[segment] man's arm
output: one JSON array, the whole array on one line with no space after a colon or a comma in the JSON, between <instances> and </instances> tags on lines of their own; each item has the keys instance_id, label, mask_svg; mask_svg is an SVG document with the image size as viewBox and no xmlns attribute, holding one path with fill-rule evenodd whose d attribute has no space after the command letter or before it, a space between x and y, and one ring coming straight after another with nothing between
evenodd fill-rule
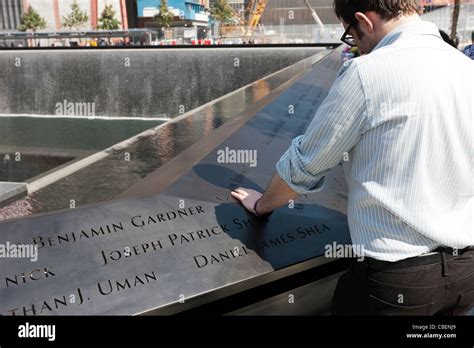
<instances>
[{"instance_id":1,"label":"man's arm","mask_svg":"<svg viewBox=\"0 0 474 348\"><path fill-rule=\"evenodd\" d=\"M287 151L276 165L277 172L262 199L256 208L258 216L267 213L283 205L300 194L307 194L320 191L324 185L324 176L327 171L336 166L341 162L345 153L350 151L358 141L363 133L371 127L367 116L368 110L362 85L357 66L353 61L345 63L325 100L318 109L315 116L304 135L295 138ZM238 188L232 192L232 196L239 200L249 211L254 212L254 204L263 194L250 189Z\"/></svg>"},{"instance_id":2,"label":"man's arm","mask_svg":"<svg viewBox=\"0 0 474 348\"><path fill-rule=\"evenodd\" d=\"M263 195L257 191L249 189L245 189L240 187L231 192L231 195L242 203L246 209L258 215L261 215L269 213L282 206L289 203L290 200L297 198L299 194L292 190L285 181L282 180L278 174L275 174L272 179L267 189ZM258 204L256 207L255 205L258 199ZM253 210L255 206L256 211Z\"/></svg>"}]
</instances>

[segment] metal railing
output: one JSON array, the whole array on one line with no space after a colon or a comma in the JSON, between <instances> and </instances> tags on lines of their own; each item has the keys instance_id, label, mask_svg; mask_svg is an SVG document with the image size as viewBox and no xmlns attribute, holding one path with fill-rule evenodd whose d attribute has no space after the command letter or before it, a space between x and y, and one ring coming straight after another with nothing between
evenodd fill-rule
<instances>
[{"instance_id":1,"label":"metal railing","mask_svg":"<svg viewBox=\"0 0 474 348\"><path fill-rule=\"evenodd\" d=\"M133 45L138 43L151 44L153 37L157 37L157 31L152 29L129 29L131 30L91 31L69 31L47 32L42 31L38 32L0 32L0 47L46 47L55 46L59 47L88 46Z\"/></svg>"},{"instance_id":2,"label":"metal railing","mask_svg":"<svg viewBox=\"0 0 474 348\"><path fill-rule=\"evenodd\" d=\"M160 29L153 27L156 23L148 22L144 24L150 28L113 31L57 32L17 33L0 33L0 46L61 46L107 46L136 45L179 45L248 44L331 44L338 43L344 30L341 24L325 24L323 29L316 23L295 25L291 24L269 25L245 26L222 26L216 25L205 27L201 26L175 27ZM461 47L471 42L471 36L474 29L474 0L468 0L461 3L457 32ZM422 18L435 24L449 35L451 31L452 21L453 4L449 4L443 7L436 6L426 7Z\"/></svg>"}]
</instances>

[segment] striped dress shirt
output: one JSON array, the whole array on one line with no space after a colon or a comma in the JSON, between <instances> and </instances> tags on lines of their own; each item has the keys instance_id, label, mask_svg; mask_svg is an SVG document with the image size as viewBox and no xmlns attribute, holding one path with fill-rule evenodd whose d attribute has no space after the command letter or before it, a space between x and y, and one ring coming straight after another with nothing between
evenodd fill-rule
<instances>
[{"instance_id":1,"label":"striped dress shirt","mask_svg":"<svg viewBox=\"0 0 474 348\"><path fill-rule=\"evenodd\" d=\"M277 173L297 193L306 194L320 191L324 186L324 173L342 162L348 187L348 221L353 245L362 248L364 256L386 261L396 261L430 252L440 246L459 248L474 245L473 206L473 100L474 62L442 40L435 24L416 20L392 30L369 54L344 63L328 95L319 108L305 134L296 138L277 164Z\"/></svg>"}]
</instances>

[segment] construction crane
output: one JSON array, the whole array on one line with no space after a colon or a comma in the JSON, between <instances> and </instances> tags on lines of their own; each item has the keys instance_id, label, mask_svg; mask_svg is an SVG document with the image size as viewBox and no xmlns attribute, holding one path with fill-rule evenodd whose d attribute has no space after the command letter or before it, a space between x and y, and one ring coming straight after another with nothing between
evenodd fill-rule
<instances>
[{"instance_id":1,"label":"construction crane","mask_svg":"<svg viewBox=\"0 0 474 348\"><path fill-rule=\"evenodd\" d=\"M248 13L248 19L246 20L241 17L232 7L232 9L234 16L239 22L239 24L244 25L246 24L248 29L247 35L250 35L252 29L258 25L264 12L268 2L268 0L250 0L244 13ZM304 0L305 5L307 6L310 11L313 18L318 26L322 29L324 29L324 25L320 19L317 13L311 6L308 0Z\"/></svg>"},{"instance_id":2,"label":"construction crane","mask_svg":"<svg viewBox=\"0 0 474 348\"><path fill-rule=\"evenodd\" d=\"M238 21L241 26L240 30L242 30L242 34L250 36L253 28L257 26L264 12L266 6L269 0L250 0L244 13L249 13L248 18L243 18L233 7L229 6L232 12L233 12L234 18ZM228 31L233 31L233 28L229 28Z\"/></svg>"},{"instance_id":3,"label":"construction crane","mask_svg":"<svg viewBox=\"0 0 474 348\"><path fill-rule=\"evenodd\" d=\"M250 0L247 7L247 10L249 14L249 18L247 22L249 27L251 28L257 26L265 10L268 0Z\"/></svg>"},{"instance_id":4,"label":"construction crane","mask_svg":"<svg viewBox=\"0 0 474 348\"><path fill-rule=\"evenodd\" d=\"M265 10L268 0L250 0L248 4L246 12L250 13L249 14L249 18L247 23L250 28L255 26L259 23L262 16ZM313 9L308 0L304 0L305 5L307 6L310 11L313 18L318 26L322 29L324 28L324 25L320 19L316 11Z\"/></svg>"}]
</instances>

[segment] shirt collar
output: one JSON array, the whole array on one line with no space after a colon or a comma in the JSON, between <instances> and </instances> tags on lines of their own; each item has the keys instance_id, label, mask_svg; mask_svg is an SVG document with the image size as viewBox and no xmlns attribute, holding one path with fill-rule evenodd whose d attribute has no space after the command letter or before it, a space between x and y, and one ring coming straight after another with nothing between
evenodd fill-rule
<instances>
[{"instance_id":1,"label":"shirt collar","mask_svg":"<svg viewBox=\"0 0 474 348\"><path fill-rule=\"evenodd\" d=\"M393 30L382 39L376 46L373 50L374 51L378 49L392 44L400 39L405 38L422 35L433 35L437 37L442 40L438 29L435 24L426 21L418 20L413 21L405 24L398 27Z\"/></svg>"}]
</instances>

